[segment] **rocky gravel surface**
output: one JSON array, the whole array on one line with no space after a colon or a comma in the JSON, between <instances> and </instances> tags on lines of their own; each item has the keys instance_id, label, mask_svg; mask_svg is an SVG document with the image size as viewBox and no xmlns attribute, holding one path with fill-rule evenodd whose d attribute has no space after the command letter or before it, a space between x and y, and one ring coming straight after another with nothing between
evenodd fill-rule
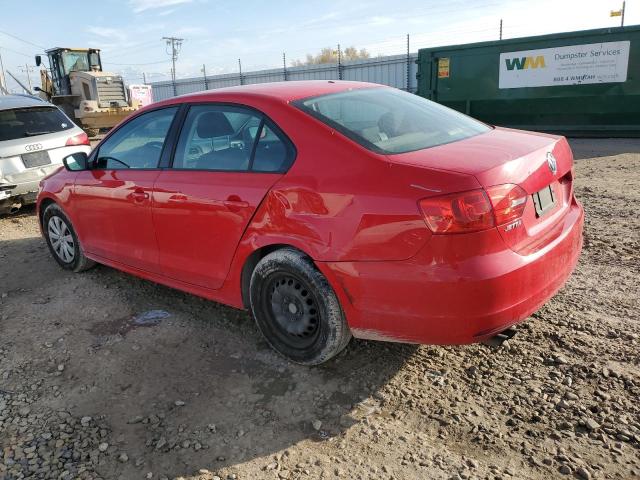
<instances>
[{"instance_id":1,"label":"rocky gravel surface","mask_svg":"<svg viewBox=\"0 0 640 480\"><path fill-rule=\"evenodd\" d=\"M498 349L476 344L463 347L416 346L354 341L338 358L316 369L291 365L270 350L246 314L100 266L80 275L62 271L51 259L40 236L32 209L0 220L0 479L335 479L640 479L640 142L635 140L579 140L572 142L576 155L576 191L587 212L584 252L575 273L557 296L518 328L518 334Z\"/></svg>"}]
</instances>

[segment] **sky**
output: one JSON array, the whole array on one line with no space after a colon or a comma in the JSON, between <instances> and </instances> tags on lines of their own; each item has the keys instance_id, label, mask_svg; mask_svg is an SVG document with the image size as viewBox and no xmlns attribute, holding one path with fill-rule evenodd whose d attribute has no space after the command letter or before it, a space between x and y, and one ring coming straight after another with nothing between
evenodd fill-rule
<instances>
[{"instance_id":1,"label":"sky","mask_svg":"<svg viewBox=\"0 0 640 480\"><path fill-rule=\"evenodd\" d=\"M208 75L237 72L240 57L243 71L282 67L284 51L288 65L294 59L304 59L307 53L317 53L324 47L351 46L367 49L372 56L406 53L406 35L410 34L410 51L415 52L418 48L498 39L500 19L503 19L503 38L618 26L621 18L609 16L610 11L621 9L622 0L374 0L367 1L315 0L286 1L232 0L102 0L92 9L90 0L68 0L53 3L48 0L0 0L0 53L5 68L26 83L28 68L34 85L39 84L39 76L34 64L34 55L52 47L89 47L102 49L103 70L122 74L127 83L143 83L143 72L148 82L170 80L171 60L162 36L184 38L176 67L177 78L201 77L204 64ZM640 0L626 0L625 25L640 25ZM18 91L18 85L6 74L8 89Z\"/></svg>"}]
</instances>

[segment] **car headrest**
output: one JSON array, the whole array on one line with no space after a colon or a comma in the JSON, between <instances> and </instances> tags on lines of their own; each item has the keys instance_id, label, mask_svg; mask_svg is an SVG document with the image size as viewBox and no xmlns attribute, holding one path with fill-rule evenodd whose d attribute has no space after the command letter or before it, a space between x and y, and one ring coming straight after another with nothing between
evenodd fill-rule
<instances>
[{"instance_id":1,"label":"car headrest","mask_svg":"<svg viewBox=\"0 0 640 480\"><path fill-rule=\"evenodd\" d=\"M233 128L229 121L222 112L213 111L204 113L199 117L197 127L197 133L200 138L213 138L228 135L232 135L234 132Z\"/></svg>"},{"instance_id":2,"label":"car headrest","mask_svg":"<svg viewBox=\"0 0 640 480\"><path fill-rule=\"evenodd\" d=\"M391 112L387 112L379 118L378 122L378 126L379 130L387 135L387 136L392 137L396 136L399 124L397 117Z\"/></svg>"}]
</instances>

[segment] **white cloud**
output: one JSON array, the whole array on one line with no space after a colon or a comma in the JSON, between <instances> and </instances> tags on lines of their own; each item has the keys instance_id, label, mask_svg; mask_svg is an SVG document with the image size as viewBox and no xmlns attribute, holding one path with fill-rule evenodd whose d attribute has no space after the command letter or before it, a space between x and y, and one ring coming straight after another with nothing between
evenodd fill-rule
<instances>
[{"instance_id":1,"label":"white cloud","mask_svg":"<svg viewBox=\"0 0 640 480\"><path fill-rule=\"evenodd\" d=\"M108 38L120 41L124 41L127 37L126 33L121 30L106 27L94 26L89 26L85 28L87 32L93 35L105 38Z\"/></svg>"},{"instance_id":2,"label":"white cloud","mask_svg":"<svg viewBox=\"0 0 640 480\"><path fill-rule=\"evenodd\" d=\"M129 0L129 3L135 13L140 13L149 10L170 7L182 4L191 3L193 0Z\"/></svg>"}]
</instances>

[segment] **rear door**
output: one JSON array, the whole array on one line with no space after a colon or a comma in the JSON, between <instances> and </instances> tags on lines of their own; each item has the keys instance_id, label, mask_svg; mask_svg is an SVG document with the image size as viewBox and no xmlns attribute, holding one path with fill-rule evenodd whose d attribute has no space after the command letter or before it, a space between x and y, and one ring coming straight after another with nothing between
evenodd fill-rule
<instances>
[{"instance_id":1,"label":"rear door","mask_svg":"<svg viewBox=\"0 0 640 480\"><path fill-rule=\"evenodd\" d=\"M144 113L125 123L100 144L98 151L92 156L94 169L78 172L74 190L75 225L76 223L84 247L89 253L145 271L158 272L158 250L154 232L151 208L153 185L160 172L158 168L167 135L179 107L168 107Z\"/></svg>"},{"instance_id":2,"label":"rear door","mask_svg":"<svg viewBox=\"0 0 640 480\"><path fill-rule=\"evenodd\" d=\"M212 289L220 287L225 279L239 240L258 206L271 187L289 167L295 154L292 144L274 125L259 112L240 106L224 104L191 105L188 111L176 147L171 167L161 172L155 181L154 192L153 216L159 251L160 267L164 275L190 284Z\"/></svg>"}]
</instances>

